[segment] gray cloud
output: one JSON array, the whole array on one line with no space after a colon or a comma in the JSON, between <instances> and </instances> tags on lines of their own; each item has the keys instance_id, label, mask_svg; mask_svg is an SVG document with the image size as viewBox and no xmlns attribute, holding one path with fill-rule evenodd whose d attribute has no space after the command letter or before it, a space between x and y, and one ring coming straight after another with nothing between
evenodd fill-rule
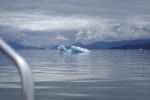
<instances>
[{"instance_id":1,"label":"gray cloud","mask_svg":"<svg viewBox=\"0 0 150 100\"><path fill-rule=\"evenodd\" d=\"M62 43L67 44L77 41L82 41L86 43L96 41L111 41L115 40L138 39L144 39L149 38L150 29L149 24L150 26L150 0L0 0L0 36L6 40L12 41L16 41L26 45L34 45L39 46L44 44L48 45L49 44L58 44L62 42L63 37L70 39ZM55 38L60 35L61 39L56 38Z\"/></svg>"},{"instance_id":2,"label":"gray cloud","mask_svg":"<svg viewBox=\"0 0 150 100\"><path fill-rule=\"evenodd\" d=\"M28 36L28 38L27 38L22 42L21 43L25 45L38 46L38 47L44 45L53 45L57 44L70 45L70 43L74 42L73 40L76 32L74 31L61 31L63 30L59 31L55 32L57 31L24 31L24 34L25 32Z\"/></svg>"},{"instance_id":3,"label":"gray cloud","mask_svg":"<svg viewBox=\"0 0 150 100\"><path fill-rule=\"evenodd\" d=\"M70 39L61 35L57 35L55 38L55 39L65 41L69 40Z\"/></svg>"},{"instance_id":4,"label":"gray cloud","mask_svg":"<svg viewBox=\"0 0 150 100\"><path fill-rule=\"evenodd\" d=\"M26 13L31 14L37 13L50 15L67 16L80 16L89 17L106 18L112 20L136 20L135 17L138 16L137 20L141 20L142 21L144 20L143 17L148 16L150 16L150 1L148 0L106 0L12 0L14 1L6 0L2 0L0 6L1 12L22 12Z\"/></svg>"},{"instance_id":5,"label":"gray cloud","mask_svg":"<svg viewBox=\"0 0 150 100\"><path fill-rule=\"evenodd\" d=\"M81 30L76 34L76 40L79 41L87 42L88 41L111 41L128 40L145 39L149 39L150 37L150 24L144 23L103 23L103 24L96 27L89 28Z\"/></svg>"},{"instance_id":6,"label":"gray cloud","mask_svg":"<svg viewBox=\"0 0 150 100\"><path fill-rule=\"evenodd\" d=\"M28 36L27 35L27 34L21 32L21 31L10 26L0 26L0 37L5 40L8 41L22 42L22 41L26 40Z\"/></svg>"}]
</instances>

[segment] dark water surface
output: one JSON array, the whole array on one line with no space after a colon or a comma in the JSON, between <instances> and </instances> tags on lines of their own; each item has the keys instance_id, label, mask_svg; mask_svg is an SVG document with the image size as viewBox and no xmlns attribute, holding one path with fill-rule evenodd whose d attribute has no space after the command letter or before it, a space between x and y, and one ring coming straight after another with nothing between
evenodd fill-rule
<instances>
[{"instance_id":1,"label":"dark water surface","mask_svg":"<svg viewBox=\"0 0 150 100\"><path fill-rule=\"evenodd\" d=\"M86 54L59 54L59 52L55 50L28 50L26 51L19 51L20 54L28 61L33 73L35 84L36 100L150 100L150 50L141 50L143 51L135 50L94 50L90 52L92 53ZM18 72L16 68L1 52L0 55L0 100L21 100L21 85Z\"/></svg>"}]
</instances>

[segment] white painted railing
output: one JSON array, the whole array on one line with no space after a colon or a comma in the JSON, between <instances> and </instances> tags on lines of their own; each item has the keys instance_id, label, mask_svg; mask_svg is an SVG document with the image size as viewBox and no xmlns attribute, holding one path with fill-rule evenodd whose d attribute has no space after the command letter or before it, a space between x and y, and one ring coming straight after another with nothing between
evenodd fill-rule
<instances>
[{"instance_id":1,"label":"white painted railing","mask_svg":"<svg viewBox=\"0 0 150 100\"><path fill-rule=\"evenodd\" d=\"M25 100L34 100L34 85L32 77L32 74L30 69L26 61L16 52L6 43L1 39L0 40L0 50L5 54L14 62L18 69L19 70L22 82L22 89L23 87L22 94L22 99Z\"/></svg>"}]
</instances>

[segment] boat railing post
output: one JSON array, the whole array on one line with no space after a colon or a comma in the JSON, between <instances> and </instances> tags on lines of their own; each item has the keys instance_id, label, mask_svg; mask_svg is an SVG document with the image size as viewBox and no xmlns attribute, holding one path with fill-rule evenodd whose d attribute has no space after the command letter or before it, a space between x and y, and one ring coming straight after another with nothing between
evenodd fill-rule
<instances>
[{"instance_id":1,"label":"boat railing post","mask_svg":"<svg viewBox=\"0 0 150 100\"><path fill-rule=\"evenodd\" d=\"M0 50L5 54L14 62L17 67L18 71L19 70L22 82L22 89L23 87L22 92L22 99L25 100L34 100L34 85L31 71L28 64L27 63L19 54L15 51L5 42L1 39L0 40Z\"/></svg>"}]
</instances>

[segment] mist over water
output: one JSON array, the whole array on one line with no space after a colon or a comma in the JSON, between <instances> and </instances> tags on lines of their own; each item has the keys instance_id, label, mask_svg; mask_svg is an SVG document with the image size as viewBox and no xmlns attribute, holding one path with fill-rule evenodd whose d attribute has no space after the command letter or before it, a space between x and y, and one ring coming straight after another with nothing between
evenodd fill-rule
<instances>
[{"instance_id":1,"label":"mist over water","mask_svg":"<svg viewBox=\"0 0 150 100\"><path fill-rule=\"evenodd\" d=\"M143 51L137 50L93 50L88 54L80 53L82 54L71 54L67 53L61 54L56 50L26 50L22 51L18 51L29 63L32 70L35 83L36 100L149 100L150 98L150 50L141 50ZM21 85L18 72L15 66L0 52L0 99L5 100L21 100Z\"/></svg>"}]
</instances>

